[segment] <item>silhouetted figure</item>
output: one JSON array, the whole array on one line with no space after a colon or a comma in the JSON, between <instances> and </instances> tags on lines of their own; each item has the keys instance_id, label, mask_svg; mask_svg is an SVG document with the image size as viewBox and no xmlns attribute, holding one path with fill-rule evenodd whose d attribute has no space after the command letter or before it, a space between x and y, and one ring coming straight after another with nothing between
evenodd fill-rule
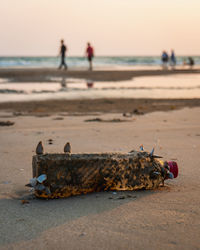
<instances>
[{"instance_id":1,"label":"silhouetted figure","mask_svg":"<svg viewBox=\"0 0 200 250\"><path fill-rule=\"evenodd\" d=\"M94 55L94 50L90 43L88 43L87 46L86 50L86 54L89 64L89 70L92 70L92 62Z\"/></svg>"},{"instance_id":2,"label":"silhouetted figure","mask_svg":"<svg viewBox=\"0 0 200 250\"><path fill-rule=\"evenodd\" d=\"M166 51L163 51L161 58L163 64L163 68L167 68L167 64L168 64L169 57Z\"/></svg>"},{"instance_id":3,"label":"silhouetted figure","mask_svg":"<svg viewBox=\"0 0 200 250\"><path fill-rule=\"evenodd\" d=\"M171 50L170 62L172 67L176 65L176 57L174 51L175 50Z\"/></svg>"},{"instance_id":4,"label":"silhouetted figure","mask_svg":"<svg viewBox=\"0 0 200 250\"><path fill-rule=\"evenodd\" d=\"M64 40L61 40L60 54L61 58L61 63L59 67L60 70L62 67L63 65L66 70L67 68L67 66L65 62L65 56L67 49L67 48L64 43Z\"/></svg>"},{"instance_id":5,"label":"silhouetted figure","mask_svg":"<svg viewBox=\"0 0 200 250\"><path fill-rule=\"evenodd\" d=\"M188 62L189 60L188 65L192 68L194 65L194 61L192 57L188 57Z\"/></svg>"}]
</instances>

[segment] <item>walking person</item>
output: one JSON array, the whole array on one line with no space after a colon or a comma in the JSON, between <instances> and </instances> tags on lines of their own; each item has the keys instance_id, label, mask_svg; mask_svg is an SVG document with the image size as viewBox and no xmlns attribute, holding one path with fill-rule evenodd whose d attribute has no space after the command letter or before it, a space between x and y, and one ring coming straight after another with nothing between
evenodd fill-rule
<instances>
[{"instance_id":1,"label":"walking person","mask_svg":"<svg viewBox=\"0 0 200 250\"><path fill-rule=\"evenodd\" d=\"M89 42L87 43L86 54L89 64L89 70L91 70L92 72L93 67L92 66L92 62L94 55L94 50L90 43Z\"/></svg>"},{"instance_id":2,"label":"walking person","mask_svg":"<svg viewBox=\"0 0 200 250\"><path fill-rule=\"evenodd\" d=\"M189 60L188 64L190 67L191 69L193 67L195 63L193 58L192 57L188 57L188 62Z\"/></svg>"},{"instance_id":3,"label":"walking person","mask_svg":"<svg viewBox=\"0 0 200 250\"><path fill-rule=\"evenodd\" d=\"M63 65L65 70L67 69L67 64L65 62L65 57L67 49L66 45L64 44L64 40L61 40L60 53L59 53L61 57L61 62L59 68L60 70L62 67Z\"/></svg>"},{"instance_id":4,"label":"walking person","mask_svg":"<svg viewBox=\"0 0 200 250\"><path fill-rule=\"evenodd\" d=\"M174 51L175 50L171 50L170 63L173 68L176 64L176 57Z\"/></svg>"},{"instance_id":5,"label":"walking person","mask_svg":"<svg viewBox=\"0 0 200 250\"><path fill-rule=\"evenodd\" d=\"M168 55L166 51L163 51L161 58L163 65L163 69L167 69L168 65L169 56Z\"/></svg>"}]
</instances>

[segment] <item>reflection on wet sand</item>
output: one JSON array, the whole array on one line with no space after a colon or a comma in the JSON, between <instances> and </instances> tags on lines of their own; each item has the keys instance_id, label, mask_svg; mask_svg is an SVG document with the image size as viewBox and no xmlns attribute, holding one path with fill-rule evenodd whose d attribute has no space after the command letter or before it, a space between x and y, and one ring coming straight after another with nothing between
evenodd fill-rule
<instances>
[{"instance_id":1,"label":"reflection on wet sand","mask_svg":"<svg viewBox=\"0 0 200 250\"><path fill-rule=\"evenodd\" d=\"M64 75L61 80L61 85L62 89L66 89L67 88L67 84L66 77Z\"/></svg>"},{"instance_id":2,"label":"reflection on wet sand","mask_svg":"<svg viewBox=\"0 0 200 250\"><path fill-rule=\"evenodd\" d=\"M32 83L30 82L24 83L14 83L6 82L0 83L0 102L19 101L47 100L50 99L66 99L70 100L77 99L88 99L111 98L159 98L163 99L168 98L200 98L200 75L194 74L196 75L182 75L170 76L142 77L126 81L112 82L94 82L90 80L78 79L72 79L65 76L59 78L51 79L55 82Z\"/></svg>"}]
</instances>

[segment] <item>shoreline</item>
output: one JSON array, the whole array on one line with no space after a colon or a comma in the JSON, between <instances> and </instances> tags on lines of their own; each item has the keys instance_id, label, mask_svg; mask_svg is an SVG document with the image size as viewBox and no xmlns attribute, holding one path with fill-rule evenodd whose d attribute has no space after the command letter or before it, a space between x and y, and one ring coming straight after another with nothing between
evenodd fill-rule
<instances>
[{"instance_id":1,"label":"shoreline","mask_svg":"<svg viewBox=\"0 0 200 250\"><path fill-rule=\"evenodd\" d=\"M65 71L52 68L0 68L0 78L4 78L8 79L12 82L54 82L56 81L50 78L55 77L60 77L84 79L94 81L121 81L130 80L135 77L156 76L164 76L182 74L200 74L200 69L170 69L166 70L160 69L138 70L96 70L92 71L84 70L69 70Z\"/></svg>"},{"instance_id":2,"label":"shoreline","mask_svg":"<svg viewBox=\"0 0 200 250\"><path fill-rule=\"evenodd\" d=\"M144 114L156 111L166 111L180 109L187 107L200 107L200 98L188 99L184 99L172 98L168 99L156 98L117 98L107 97L109 98L89 99L90 98L82 99L67 100L63 99L51 99L39 101L22 101L6 102L0 103L0 110L23 114L24 115L37 115L35 116L50 115L65 112L69 114L73 114L77 113L81 114L98 113L129 113L133 114L136 110L140 113ZM128 80L137 77L162 76L168 76L182 74L200 74L200 70L194 69L159 70L116 70L102 71L72 70L66 71L62 70L46 68L29 69L25 68L15 69L17 68L7 69L0 68L0 78L5 78L15 83L25 83L30 84L35 82L40 83L45 82L54 83L59 80L55 78L72 78L83 79L92 81L111 82L118 82Z\"/></svg>"}]
</instances>

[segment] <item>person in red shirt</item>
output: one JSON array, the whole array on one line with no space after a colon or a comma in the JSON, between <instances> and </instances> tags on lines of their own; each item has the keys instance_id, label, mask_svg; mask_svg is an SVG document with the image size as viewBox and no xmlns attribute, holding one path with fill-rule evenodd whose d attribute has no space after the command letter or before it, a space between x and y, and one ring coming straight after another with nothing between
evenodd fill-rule
<instances>
[{"instance_id":1,"label":"person in red shirt","mask_svg":"<svg viewBox=\"0 0 200 250\"><path fill-rule=\"evenodd\" d=\"M89 64L89 70L92 70L92 62L94 55L94 50L90 43L89 42L87 43L86 54Z\"/></svg>"}]
</instances>

